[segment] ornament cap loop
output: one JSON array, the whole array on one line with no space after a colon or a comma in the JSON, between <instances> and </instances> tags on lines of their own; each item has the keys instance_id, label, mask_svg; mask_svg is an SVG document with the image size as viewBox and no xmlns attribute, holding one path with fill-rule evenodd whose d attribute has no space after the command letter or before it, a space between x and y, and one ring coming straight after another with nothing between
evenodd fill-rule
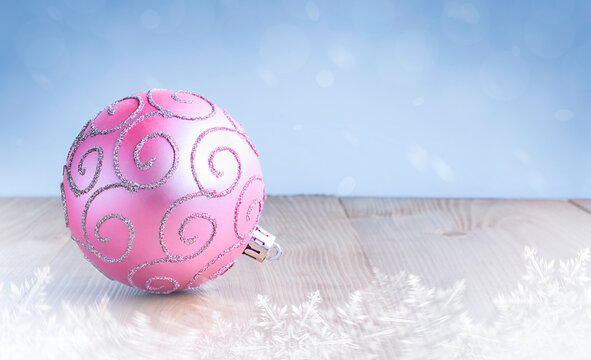
<instances>
[{"instance_id":1,"label":"ornament cap loop","mask_svg":"<svg viewBox=\"0 0 591 360\"><path fill-rule=\"evenodd\" d=\"M251 257L260 262L262 262L266 259L271 260L277 260L281 257L282 253L281 247L275 241L276 237L259 226L258 225L255 229L249 242L243 253L244 254Z\"/></svg>"}]
</instances>

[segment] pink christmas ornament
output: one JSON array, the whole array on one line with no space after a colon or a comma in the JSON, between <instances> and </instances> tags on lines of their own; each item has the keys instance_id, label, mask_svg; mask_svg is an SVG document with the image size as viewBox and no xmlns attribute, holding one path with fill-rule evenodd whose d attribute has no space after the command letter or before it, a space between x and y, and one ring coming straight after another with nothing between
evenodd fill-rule
<instances>
[{"instance_id":1,"label":"pink christmas ornament","mask_svg":"<svg viewBox=\"0 0 591 360\"><path fill-rule=\"evenodd\" d=\"M109 278L145 291L163 293L194 288L225 273L243 252L260 261L279 258L281 252L273 237L257 226L265 197L264 184L257 151L239 124L223 110L202 97L185 91L154 90L121 99L107 107L85 125L71 146L63 172L61 191L66 221L74 240L87 258L102 273Z\"/></svg>"}]
</instances>

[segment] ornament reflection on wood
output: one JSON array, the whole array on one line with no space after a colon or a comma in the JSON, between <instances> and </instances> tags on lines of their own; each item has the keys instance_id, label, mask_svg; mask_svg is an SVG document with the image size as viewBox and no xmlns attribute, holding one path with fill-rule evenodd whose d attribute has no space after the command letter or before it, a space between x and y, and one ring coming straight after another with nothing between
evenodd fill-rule
<instances>
[{"instance_id":1,"label":"ornament reflection on wood","mask_svg":"<svg viewBox=\"0 0 591 360\"><path fill-rule=\"evenodd\" d=\"M222 109L202 97L189 92L156 89L121 99L104 109L85 125L72 144L63 171L61 190L65 219L75 241L89 261L108 278L145 291L163 293L194 288L225 273L242 253L261 261L280 258L281 251L273 236L257 226L266 195L257 151L239 124Z\"/></svg>"}]
</instances>

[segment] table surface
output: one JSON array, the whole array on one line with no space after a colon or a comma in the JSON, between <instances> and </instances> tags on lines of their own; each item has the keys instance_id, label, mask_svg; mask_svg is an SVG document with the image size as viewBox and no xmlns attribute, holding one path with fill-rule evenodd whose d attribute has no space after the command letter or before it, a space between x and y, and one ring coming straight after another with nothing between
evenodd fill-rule
<instances>
[{"instance_id":1,"label":"table surface","mask_svg":"<svg viewBox=\"0 0 591 360\"><path fill-rule=\"evenodd\" d=\"M96 271L84 258L65 228L60 201L56 198L0 198L0 281L3 285L0 355L42 357L83 354L98 357L141 355L145 357L240 358L394 358L477 358L577 356L589 356L588 336L591 332L591 289L587 272L591 242L591 200L418 199L315 196L268 196L259 224L277 237L285 253L279 261L259 263L243 255L228 273L196 290L164 295L148 294L109 280Z\"/></svg>"}]
</instances>

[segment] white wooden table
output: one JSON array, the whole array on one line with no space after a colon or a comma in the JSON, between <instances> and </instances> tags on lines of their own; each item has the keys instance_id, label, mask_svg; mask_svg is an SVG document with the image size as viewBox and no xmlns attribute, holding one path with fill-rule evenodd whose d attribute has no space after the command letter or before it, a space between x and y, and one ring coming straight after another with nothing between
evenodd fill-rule
<instances>
[{"instance_id":1,"label":"white wooden table","mask_svg":"<svg viewBox=\"0 0 591 360\"><path fill-rule=\"evenodd\" d=\"M164 295L150 295L106 279L85 260L64 226L60 201L56 198L0 198L0 280L3 284L0 358L126 357L136 355L151 358L273 358L454 358L551 357L591 358L591 337L591 287L585 277L591 244L591 200L533 200L338 198L331 196L268 196L261 219L262 226L276 235L285 253L280 261L260 263L243 256L227 274L196 290Z\"/></svg>"}]
</instances>

